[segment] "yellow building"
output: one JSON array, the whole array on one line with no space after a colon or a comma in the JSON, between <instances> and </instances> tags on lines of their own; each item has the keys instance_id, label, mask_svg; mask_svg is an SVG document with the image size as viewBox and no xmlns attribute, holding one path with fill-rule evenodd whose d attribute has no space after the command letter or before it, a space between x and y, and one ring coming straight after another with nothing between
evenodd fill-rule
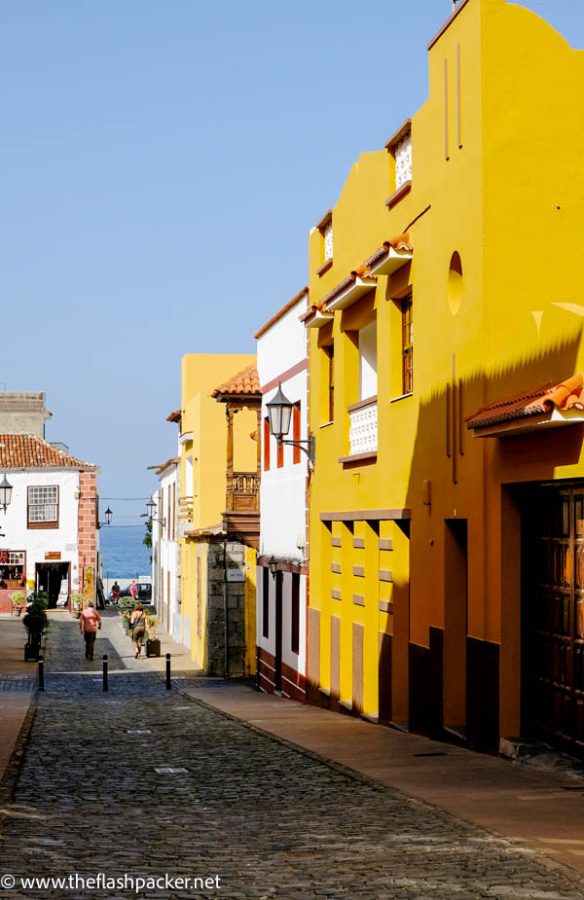
<instances>
[{"instance_id":1,"label":"yellow building","mask_svg":"<svg viewBox=\"0 0 584 900\"><path fill-rule=\"evenodd\" d=\"M366 717L465 742L476 749L498 750L500 738L539 736L582 753L584 745L584 564L584 481L581 329L584 312L584 180L581 172L584 155L584 58L534 13L504 0L463 0L429 45L429 95L426 104L396 131L383 150L363 154L353 167L336 205L310 233L310 310L304 318L310 334L310 423L316 438L316 465L311 484L308 674L312 698ZM566 387L549 391L576 374Z\"/></svg>"},{"instance_id":2,"label":"yellow building","mask_svg":"<svg viewBox=\"0 0 584 900\"><path fill-rule=\"evenodd\" d=\"M240 675L253 673L255 666L255 549L243 543L238 534L224 529L224 514L229 508L233 472L256 472L257 440L253 437L258 419L252 410L244 409L227 423L224 404L217 402L214 392L236 374L254 368L256 356L240 354L186 354L182 361L182 404L179 416L180 478L179 514L180 518L181 606L183 642L190 648L193 661L198 668L215 675ZM226 471L229 446L233 448L231 474Z\"/></svg>"}]
</instances>

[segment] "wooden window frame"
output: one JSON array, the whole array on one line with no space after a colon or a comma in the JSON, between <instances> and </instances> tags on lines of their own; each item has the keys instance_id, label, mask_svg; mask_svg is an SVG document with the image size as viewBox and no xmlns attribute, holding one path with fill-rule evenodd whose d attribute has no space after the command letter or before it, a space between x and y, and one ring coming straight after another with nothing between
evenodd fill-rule
<instances>
[{"instance_id":1,"label":"wooden window frame","mask_svg":"<svg viewBox=\"0 0 584 900\"><path fill-rule=\"evenodd\" d=\"M292 439L295 441L301 441L301 405L300 400L294 403L292 414L293 415L292 430L293 428ZM293 464L299 464L301 461L301 447L293 444Z\"/></svg>"},{"instance_id":2,"label":"wooden window frame","mask_svg":"<svg viewBox=\"0 0 584 900\"><path fill-rule=\"evenodd\" d=\"M27 488L27 529L31 530L42 529L58 529L60 517L60 485L49 485L43 484L41 485L29 485ZM52 504L42 503L44 504L30 504L30 491L38 488L50 488L56 490L56 503ZM56 505L56 520L51 520L31 521L30 516L31 507L35 506L45 506L48 505Z\"/></svg>"},{"instance_id":3,"label":"wooden window frame","mask_svg":"<svg viewBox=\"0 0 584 900\"><path fill-rule=\"evenodd\" d=\"M300 642L300 573L293 571L291 586L291 652L299 656Z\"/></svg>"},{"instance_id":4,"label":"wooden window frame","mask_svg":"<svg viewBox=\"0 0 584 900\"><path fill-rule=\"evenodd\" d=\"M411 293L399 301L401 313L401 346L402 380L402 394L407 395L413 393L414 378L413 367L414 344L413 343L413 297Z\"/></svg>"},{"instance_id":5,"label":"wooden window frame","mask_svg":"<svg viewBox=\"0 0 584 900\"><path fill-rule=\"evenodd\" d=\"M269 639L269 597L270 571L268 567L264 565L262 573L262 634L264 638Z\"/></svg>"},{"instance_id":6,"label":"wooden window frame","mask_svg":"<svg viewBox=\"0 0 584 900\"><path fill-rule=\"evenodd\" d=\"M264 471L270 471L270 461L271 439L269 418L267 415L263 421L263 467Z\"/></svg>"},{"instance_id":7,"label":"wooden window frame","mask_svg":"<svg viewBox=\"0 0 584 900\"><path fill-rule=\"evenodd\" d=\"M334 383L335 371L334 361L335 362L334 342L329 343L322 348L327 360L326 371L327 413L328 417L327 422L334 422L334 409L335 405L334 401L335 385Z\"/></svg>"}]
</instances>

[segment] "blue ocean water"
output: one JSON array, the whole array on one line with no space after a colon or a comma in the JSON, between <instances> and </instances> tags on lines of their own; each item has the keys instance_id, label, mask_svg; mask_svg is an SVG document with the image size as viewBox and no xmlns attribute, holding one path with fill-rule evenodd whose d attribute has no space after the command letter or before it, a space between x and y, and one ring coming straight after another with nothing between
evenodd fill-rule
<instances>
[{"instance_id":1,"label":"blue ocean water","mask_svg":"<svg viewBox=\"0 0 584 900\"><path fill-rule=\"evenodd\" d=\"M142 524L133 526L108 526L100 528L100 547L103 564L103 577L108 578L133 578L151 574L150 549L142 544L145 533L145 528Z\"/></svg>"}]
</instances>

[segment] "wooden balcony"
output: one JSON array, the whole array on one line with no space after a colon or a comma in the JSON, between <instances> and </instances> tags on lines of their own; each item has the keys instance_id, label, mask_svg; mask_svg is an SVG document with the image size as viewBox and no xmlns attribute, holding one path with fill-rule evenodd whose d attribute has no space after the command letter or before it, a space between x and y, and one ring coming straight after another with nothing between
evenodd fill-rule
<instances>
[{"instance_id":1,"label":"wooden balcony","mask_svg":"<svg viewBox=\"0 0 584 900\"><path fill-rule=\"evenodd\" d=\"M259 496L260 478L257 472L235 472L227 477L226 510L223 515L223 526L224 530L257 549L259 545L259 528L260 524L259 507Z\"/></svg>"}]
</instances>

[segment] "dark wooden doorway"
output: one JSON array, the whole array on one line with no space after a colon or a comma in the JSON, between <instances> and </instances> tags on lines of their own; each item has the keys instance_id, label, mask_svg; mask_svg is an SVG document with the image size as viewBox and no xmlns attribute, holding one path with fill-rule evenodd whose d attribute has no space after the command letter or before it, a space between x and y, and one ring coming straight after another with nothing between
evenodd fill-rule
<instances>
[{"instance_id":1,"label":"dark wooden doorway","mask_svg":"<svg viewBox=\"0 0 584 900\"><path fill-rule=\"evenodd\" d=\"M522 727L525 735L536 737L584 757L584 483L567 487L542 487L531 491L524 505L523 525L524 543L523 565L522 660Z\"/></svg>"},{"instance_id":2,"label":"dark wooden doorway","mask_svg":"<svg viewBox=\"0 0 584 900\"><path fill-rule=\"evenodd\" d=\"M445 612L444 635L443 706L443 720L445 728L461 739L466 739L467 710L466 659L467 625L468 541L468 527L466 519L450 519L445 521Z\"/></svg>"},{"instance_id":3,"label":"dark wooden doorway","mask_svg":"<svg viewBox=\"0 0 584 900\"><path fill-rule=\"evenodd\" d=\"M282 647L283 613L282 609L283 595L283 573L278 571L275 576L275 654L274 691L281 691L282 687Z\"/></svg>"}]
</instances>

